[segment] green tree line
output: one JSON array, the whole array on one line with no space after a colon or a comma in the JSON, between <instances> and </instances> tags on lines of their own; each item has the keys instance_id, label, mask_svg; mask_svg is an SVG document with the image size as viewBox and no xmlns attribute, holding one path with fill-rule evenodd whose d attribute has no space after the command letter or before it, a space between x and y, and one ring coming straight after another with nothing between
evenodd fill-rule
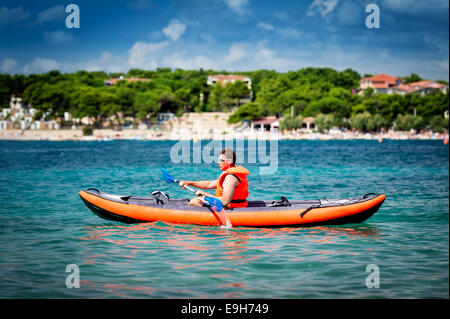
<instances>
[{"instance_id":1,"label":"green tree line","mask_svg":"<svg viewBox=\"0 0 450 319\"><path fill-rule=\"evenodd\" d=\"M353 70L348 69L341 72L328 68L306 68L301 70L284 73L268 73L259 81L254 101L240 106L229 118L229 122L233 123L265 116L276 115L284 118L280 125L280 130L288 130L301 128L304 117L314 117L317 128L322 131L335 127L368 131L376 131L393 127L398 130L420 130L430 128L436 131L441 132L448 129L448 119L444 118L444 112L449 109L449 95L439 91L422 97L419 93L395 94L374 93L373 89L366 89L363 95L356 94L355 89L359 87L360 75ZM403 78L408 83L423 80L415 73ZM444 80L438 82L448 84Z\"/></svg>"},{"instance_id":2,"label":"green tree line","mask_svg":"<svg viewBox=\"0 0 450 319\"><path fill-rule=\"evenodd\" d=\"M284 120L281 124L282 129L293 129L301 127L302 120L306 117L313 116L319 130L326 130L332 127L354 128L367 131L377 130L394 126L397 129L422 129L430 127L438 131L448 129L448 120L444 119L443 114L448 109L449 95L438 92L423 97L415 93L405 95L374 93L369 89L362 95L357 95L353 90L359 87L360 74L350 68L340 72L330 68L308 68L282 73L271 70L260 70L236 73L248 76L252 81L252 101L242 104L242 100L251 96L246 83L239 81L222 86L221 84L207 85L207 76L214 74L233 74L227 71L203 70L187 70L164 68L153 70L130 69L127 73L107 73L99 71L90 72L84 71L63 74L58 71L52 71L42 74L16 75L0 74L0 107L8 107L11 94L21 95L24 101L38 110L34 119L48 118L62 122L64 113L69 112L74 118L91 117L94 121L94 126L100 127L105 120L114 118L117 125L124 125L127 117L133 118L140 122L153 122L160 112L172 112L180 116L183 112L234 111L229 119L230 124L271 115L283 116ZM145 78L152 81L131 82L121 81L112 86L105 86L104 80L121 76ZM404 78L406 82L421 81L421 77L414 73Z\"/></svg>"}]
</instances>

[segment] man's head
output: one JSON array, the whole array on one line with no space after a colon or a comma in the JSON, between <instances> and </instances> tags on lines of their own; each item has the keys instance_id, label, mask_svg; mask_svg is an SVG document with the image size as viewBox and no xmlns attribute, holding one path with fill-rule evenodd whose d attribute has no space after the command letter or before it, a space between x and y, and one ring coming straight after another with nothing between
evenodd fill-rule
<instances>
[{"instance_id":1,"label":"man's head","mask_svg":"<svg viewBox=\"0 0 450 319\"><path fill-rule=\"evenodd\" d=\"M218 164L221 170L225 170L235 165L236 161L236 155L232 149L225 149L220 152L220 155L218 160Z\"/></svg>"}]
</instances>

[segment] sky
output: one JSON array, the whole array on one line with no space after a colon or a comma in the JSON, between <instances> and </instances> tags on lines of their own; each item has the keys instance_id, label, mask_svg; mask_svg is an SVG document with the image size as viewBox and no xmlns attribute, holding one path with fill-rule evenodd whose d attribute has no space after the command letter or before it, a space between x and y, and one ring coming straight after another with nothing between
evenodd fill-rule
<instances>
[{"instance_id":1,"label":"sky","mask_svg":"<svg viewBox=\"0 0 450 319\"><path fill-rule=\"evenodd\" d=\"M208 69L232 71L247 71L267 69L283 72L309 67L330 67L339 71L349 68L358 71L361 75L385 73L397 76L406 76L414 72L427 79L449 81L449 0L443 0L270 0L127 0L117 1L95 0L49 1L0 0L0 73L20 74L41 73L51 70L59 70L64 73L80 70L114 72L126 72L132 68L151 70L161 67L188 69ZM66 19L71 13L65 10L70 3L79 7L80 28L67 28ZM367 28L366 21L373 11L366 12L366 6L376 4L379 9L379 28Z\"/></svg>"}]
</instances>

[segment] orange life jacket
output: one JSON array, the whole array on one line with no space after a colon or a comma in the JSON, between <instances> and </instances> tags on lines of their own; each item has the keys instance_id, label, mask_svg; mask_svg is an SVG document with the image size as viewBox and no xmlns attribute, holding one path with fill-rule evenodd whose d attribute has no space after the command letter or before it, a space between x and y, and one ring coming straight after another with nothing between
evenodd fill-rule
<instances>
[{"instance_id":1,"label":"orange life jacket","mask_svg":"<svg viewBox=\"0 0 450 319\"><path fill-rule=\"evenodd\" d=\"M236 177L239 182L234 191L234 194L231 201L228 206L230 208L247 207L248 203L246 199L249 193L248 190L248 181L246 176L250 173L247 169L241 166L234 166L225 170L220 176L217 183L216 192L216 196L219 197L223 195L223 189L222 185L224 180L227 175L232 175Z\"/></svg>"}]
</instances>

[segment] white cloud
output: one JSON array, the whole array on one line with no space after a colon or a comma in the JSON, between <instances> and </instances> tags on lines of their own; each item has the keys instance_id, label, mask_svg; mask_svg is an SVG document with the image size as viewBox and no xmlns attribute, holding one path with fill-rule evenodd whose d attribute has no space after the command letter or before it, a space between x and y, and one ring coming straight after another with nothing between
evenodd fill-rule
<instances>
[{"instance_id":1,"label":"white cloud","mask_svg":"<svg viewBox=\"0 0 450 319\"><path fill-rule=\"evenodd\" d=\"M60 19L64 19L65 9L63 5L57 5L59 6L54 6L42 11L38 13L38 22L43 23L49 21Z\"/></svg>"},{"instance_id":2,"label":"white cloud","mask_svg":"<svg viewBox=\"0 0 450 319\"><path fill-rule=\"evenodd\" d=\"M380 4L380 10L386 9L390 11L404 15L412 15L424 17L422 16L426 15L441 15L446 16L448 21L449 0L430 0L426 1L418 0L383 0L382 4Z\"/></svg>"},{"instance_id":3,"label":"white cloud","mask_svg":"<svg viewBox=\"0 0 450 319\"><path fill-rule=\"evenodd\" d=\"M73 40L73 36L70 32L62 31L44 31L44 40L48 43L52 45L56 45L69 43Z\"/></svg>"},{"instance_id":4,"label":"white cloud","mask_svg":"<svg viewBox=\"0 0 450 319\"><path fill-rule=\"evenodd\" d=\"M228 63L232 63L241 60L247 56L249 51L244 44L239 43L235 43L230 47L228 55L225 58L225 62Z\"/></svg>"},{"instance_id":5,"label":"white cloud","mask_svg":"<svg viewBox=\"0 0 450 319\"><path fill-rule=\"evenodd\" d=\"M129 68L126 57L116 56L105 50L99 57L91 60L74 62L75 61L60 61L44 58L36 58L25 65L22 69L22 73L44 73L53 70L59 70L62 72L75 72L79 70L94 71L117 72L126 72Z\"/></svg>"},{"instance_id":6,"label":"white cloud","mask_svg":"<svg viewBox=\"0 0 450 319\"><path fill-rule=\"evenodd\" d=\"M162 32L167 36L174 41L177 41L182 34L183 34L186 29L186 25L182 23L178 20L176 19L172 19L167 27L163 28Z\"/></svg>"},{"instance_id":7,"label":"white cloud","mask_svg":"<svg viewBox=\"0 0 450 319\"><path fill-rule=\"evenodd\" d=\"M298 59L294 59L284 56L280 56L279 53L266 47L263 44L256 52L253 60L251 69L274 69L278 71L285 71L297 69L300 67Z\"/></svg>"},{"instance_id":8,"label":"white cloud","mask_svg":"<svg viewBox=\"0 0 450 319\"><path fill-rule=\"evenodd\" d=\"M270 31L274 29L273 25L267 23L261 22L257 24L257 26L265 29L269 31Z\"/></svg>"},{"instance_id":9,"label":"white cloud","mask_svg":"<svg viewBox=\"0 0 450 319\"><path fill-rule=\"evenodd\" d=\"M104 51L99 58L91 60L90 61L67 65L66 68L73 70L80 70L82 69L88 71L94 71L117 72L126 72L128 69L127 60L124 58L119 56L115 56L108 51Z\"/></svg>"},{"instance_id":10,"label":"white cloud","mask_svg":"<svg viewBox=\"0 0 450 319\"><path fill-rule=\"evenodd\" d=\"M223 0L223 1L228 8L232 11L240 15L242 15L248 13L249 0Z\"/></svg>"},{"instance_id":11,"label":"white cloud","mask_svg":"<svg viewBox=\"0 0 450 319\"><path fill-rule=\"evenodd\" d=\"M14 71L14 70L18 65L17 61L11 58L5 58L0 66L0 70L4 73L9 73Z\"/></svg>"},{"instance_id":12,"label":"white cloud","mask_svg":"<svg viewBox=\"0 0 450 319\"><path fill-rule=\"evenodd\" d=\"M0 10L0 27L5 26L9 24L16 23L28 19L29 15L30 15L29 11L24 11L23 7L19 5L19 7L11 9L9 9L6 7L1 7Z\"/></svg>"},{"instance_id":13,"label":"white cloud","mask_svg":"<svg viewBox=\"0 0 450 319\"><path fill-rule=\"evenodd\" d=\"M289 28L283 28L277 29L277 33L281 35L282 36L289 38L297 39L303 36L303 33L293 28Z\"/></svg>"},{"instance_id":14,"label":"white cloud","mask_svg":"<svg viewBox=\"0 0 450 319\"><path fill-rule=\"evenodd\" d=\"M285 12L281 12L283 11L279 12L275 12L274 14L274 17L280 20L287 20L291 18L289 14Z\"/></svg>"},{"instance_id":15,"label":"white cloud","mask_svg":"<svg viewBox=\"0 0 450 319\"><path fill-rule=\"evenodd\" d=\"M167 47L170 43L167 41L158 42L154 43L149 43L140 41L135 43L129 51L128 64L132 67L144 69L153 69L159 66L157 62L156 62L158 51L162 50L162 49Z\"/></svg>"},{"instance_id":16,"label":"white cloud","mask_svg":"<svg viewBox=\"0 0 450 319\"><path fill-rule=\"evenodd\" d=\"M190 70L203 68L206 69L216 69L217 65L214 61L202 55L192 56L191 57L187 56L183 56L179 53L175 53L168 56L163 57L160 64L162 67L166 67L186 69L190 69Z\"/></svg>"},{"instance_id":17,"label":"white cloud","mask_svg":"<svg viewBox=\"0 0 450 319\"><path fill-rule=\"evenodd\" d=\"M29 63L24 66L23 71L25 73L43 73L47 72L51 70L56 70L61 69L61 63L55 60L37 57L33 61Z\"/></svg>"},{"instance_id":18,"label":"white cloud","mask_svg":"<svg viewBox=\"0 0 450 319\"><path fill-rule=\"evenodd\" d=\"M307 15L310 16L314 16L318 14L323 18L329 13L333 11L338 3L339 0L314 0L312 4L309 7L307 11Z\"/></svg>"},{"instance_id":19,"label":"white cloud","mask_svg":"<svg viewBox=\"0 0 450 319\"><path fill-rule=\"evenodd\" d=\"M358 25L363 23L363 19L367 14L365 12L365 8L364 4L351 1L345 1L340 4L336 10L336 17L339 24L346 25Z\"/></svg>"}]
</instances>

